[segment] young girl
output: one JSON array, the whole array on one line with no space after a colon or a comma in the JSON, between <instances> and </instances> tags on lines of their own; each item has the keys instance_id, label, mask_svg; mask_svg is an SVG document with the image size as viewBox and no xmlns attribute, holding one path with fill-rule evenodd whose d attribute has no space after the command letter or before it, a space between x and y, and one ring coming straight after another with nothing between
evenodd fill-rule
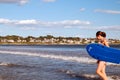
<instances>
[{"instance_id":1,"label":"young girl","mask_svg":"<svg viewBox=\"0 0 120 80\"><path fill-rule=\"evenodd\" d=\"M107 62L103 61L98 60L97 62L98 66L97 65L96 73L104 80L108 80L107 77L105 70L106 68L106 63ZM108 47L109 47L109 46L106 39L106 33L101 31L99 31L96 33L96 37L98 41L98 43L99 43Z\"/></svg>"}]
</instances>

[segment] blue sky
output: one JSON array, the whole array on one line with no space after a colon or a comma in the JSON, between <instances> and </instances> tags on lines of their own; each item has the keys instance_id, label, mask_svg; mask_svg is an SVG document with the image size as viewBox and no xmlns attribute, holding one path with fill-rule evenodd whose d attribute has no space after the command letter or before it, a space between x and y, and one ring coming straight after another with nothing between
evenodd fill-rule
<instances>
[{"instance_id":1,"label":"blue sky","mask_svg":"<svg viewBox=\"0 0 120 80\"><path fill-rule=\"evenodd\" d=\"M28 36L36 36L36 37L40 36L51 35L56 36L75 37L79 37L86 38L95 37L95 33L100 30L103 31L105 31L107 34L107 38L109 38L120 39L120 0L0 0L0 36L13 35L17 35L25 37Z\"/></svg>"}]
</instances>

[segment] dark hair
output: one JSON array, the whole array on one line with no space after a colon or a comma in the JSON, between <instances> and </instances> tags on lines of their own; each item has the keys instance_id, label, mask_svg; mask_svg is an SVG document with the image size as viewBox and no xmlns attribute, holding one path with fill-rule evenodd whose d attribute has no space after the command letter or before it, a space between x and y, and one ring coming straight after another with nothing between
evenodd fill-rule
<instances>
[{"instance_id":1,"label":"dark hair","mask_svg":"<svg viewBox=\"0 0 120 80\"><path fill-rule=\"evenodd\" d=\"M101 31L98 31L96 34L96 36L100 36L99 35L103 37L106 37L106 33Z\"/></svg>"}]
</instances>

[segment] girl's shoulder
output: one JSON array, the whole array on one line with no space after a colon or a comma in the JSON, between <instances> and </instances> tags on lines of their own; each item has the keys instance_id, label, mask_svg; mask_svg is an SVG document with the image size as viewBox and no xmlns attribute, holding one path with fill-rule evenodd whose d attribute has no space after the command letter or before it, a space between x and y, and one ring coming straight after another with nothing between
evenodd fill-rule
<instances>
[{"instance_id":1,"label":"girl's shoulder","mask_svg":"<svg viewBox=\"0 0 120 80\"><path fill-rule=\"evenodd\" d=\"M104 39L103 43L104 45L109 47L108 40L106 39Z\"/></svg>"}]
</instances>

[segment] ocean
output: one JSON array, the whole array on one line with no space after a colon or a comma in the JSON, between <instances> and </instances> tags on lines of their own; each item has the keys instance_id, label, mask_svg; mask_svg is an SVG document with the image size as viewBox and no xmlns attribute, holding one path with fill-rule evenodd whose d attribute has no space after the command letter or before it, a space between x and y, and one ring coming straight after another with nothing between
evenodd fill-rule
<instances>
[{"instance_id":1,"label":"ocean","mask_svg":"<svg viewBox=\"0 0 120 80\"><path fill-rule=\"evenodd\" d=\"M92 58L87 54L86 49L85 50L86 45L0 45L0 61L2 68L0 68L1 69L0 75L2 75L6 76L6 79L3 80L99 80L99 78L96 74L95 72L96 66L96 60ZM118 64L114 64L108 63L107 66L108 67L106 71L106 72L111 80L119 80L120 78L119 76L120 72L119 66ZM115 48L120 49L120 45L112 45L110 46ZM2 72L4 71L5 69L5 73L1 73ZM2 76L1 78L3 78Z\"/></svg>"}]
</instances>

